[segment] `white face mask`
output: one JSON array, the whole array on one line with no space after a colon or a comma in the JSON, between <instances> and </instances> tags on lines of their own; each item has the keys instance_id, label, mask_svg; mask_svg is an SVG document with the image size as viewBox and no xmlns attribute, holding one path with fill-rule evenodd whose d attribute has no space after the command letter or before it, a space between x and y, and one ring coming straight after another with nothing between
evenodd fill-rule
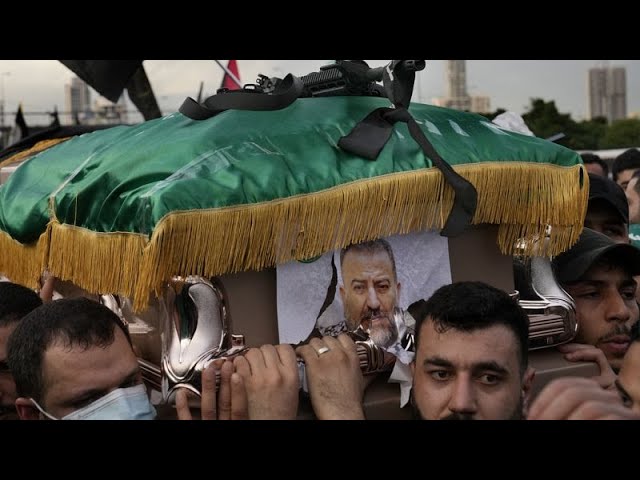
<instances>
[{"instance_id":1,"label":"white face mask","mask_svg":"<svg viewBox=\"0 0 640 480\"><path fill-rule=\"evenodd\" d=\"M119 388L100 398L94 402L61 418L63 420L153 420L156 416L156 410L150 402L144 384L140 384L132 387ZM31 399L32 402L40 412L50 419L55 420L59 420L46 412L35 400Z\"/></svg>"}]
</instances>

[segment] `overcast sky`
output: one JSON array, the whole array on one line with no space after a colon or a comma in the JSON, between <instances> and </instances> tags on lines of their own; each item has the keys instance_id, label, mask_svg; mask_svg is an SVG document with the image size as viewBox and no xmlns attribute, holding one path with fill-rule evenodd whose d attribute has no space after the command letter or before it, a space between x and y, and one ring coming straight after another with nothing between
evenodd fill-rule
<instances>
[{"instance_id":1,"label":"overcast sky","mask_svg":"<svg viewBox=\"0 0 640 480\"><path fill-rule=\"evenodd\" d=\"M542 98L547 101L554 99L561 113L570 113L575 120L584 119L587 113L587 72L590 67L601 65L603 60L467 60L467 85L470 95L488 95L491 99L491 110L502 108L522 114L527 110L531 98ZM51 111L55 105L61 111L65 110L64 87L74 74L57 60L0 60L0 99L5 98L5 112L14 112L21 101L24 111ZM145 60L144 66L164 115L176 111L187 96L197 97L200 80L204 82L205 96L213 94L220 85L223 73L220 67L212 60ZM238 60L242 83L254 83L259 73L282 77L288 72L300 76L316 70L330 60ZM446 95L444 60L427 60L427 68L417 74L413 100L431 104L432 98ZM609 60L610 66L625 66L627 70L627 112L640 112L640 60ZM372 68L385 65L389 60L366 60ZM27 123L37 123L36 118L27 116ZM6 122L13 122L13 118L7 115ZM98 96L92 91L92 101Z\"/></svg>"}]
</instances>

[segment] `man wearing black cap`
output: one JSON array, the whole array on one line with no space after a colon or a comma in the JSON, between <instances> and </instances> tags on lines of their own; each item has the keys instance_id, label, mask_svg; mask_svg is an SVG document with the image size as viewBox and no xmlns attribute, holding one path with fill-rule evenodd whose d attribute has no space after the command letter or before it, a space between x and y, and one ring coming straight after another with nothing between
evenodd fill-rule
<instances>
[{"instance_id":1,"label":"man wearing black cap","mask_svg":"<svg viewBox=\"0 0 640 480\"><path fill-rule=\"evenodd\" d=\"M593 174L589 174L589 198L587 212L585 219L584 226L604 234L611 238L618 243L630 243L628 234L629 212L629 208L626 196L624 190L617 184L611 180L601 176Z\"/></svg>"},{"instance_id":2,"label":"man wearing black cap","mask_svg":"<svg viewBox=\"0 0 640 480\"><path fill-rule=\"evenodd\" d=\"M630 245L615 242L610 238L598 232L585 228L578 242L569 250L552 259L556 277L561 285L575 301L578 326L578 332L574 341L580 344L592 345L603 352L613 370L617 372L630 343L632 327L638 321L639 309L635 299L636 282L632 276L640 274L640 250ZM576 355L574 348L570 353Z\"/></svg>"}]
</instances>

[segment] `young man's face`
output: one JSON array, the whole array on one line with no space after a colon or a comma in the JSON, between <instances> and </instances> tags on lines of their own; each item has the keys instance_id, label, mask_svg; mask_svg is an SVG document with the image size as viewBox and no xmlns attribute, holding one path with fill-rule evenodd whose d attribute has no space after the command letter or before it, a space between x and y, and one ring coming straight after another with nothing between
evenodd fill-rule
<instances>
[{"instance_id":1,"label":"young man's face","mask_svg":"<svg viewBox=\"0 0 640 480\"><path fill-rule=\"evenodd\" d=\"M621 170L617 175L616 182L625 190L633 175L639 168L630 168L632 169Z\"/></svg>"},{"instance_id":2,"label":"young man's face","mask_svg":"<svg viewBox=\"0 0 640 480\"><path fill-rule=\"evenodd\" d=\"M604 265L596 265L587 271L578 282L564 286L565 290L571 295L575 302L578 326L578 331L575 341L579 343L591 344L601 349L605 354L612 368L617 371L620 367L624 356L629 346L631 327L638 319L639 314L638 305L635 300L636 281L620 267L612 267Z\"/></svg>"},{"instance_id":3,"label":"young man's face","mask_svg":"<svg viewBox=\"0 0 640 480\"><path fill-rule=\"evenodd\" d=\"M360 324L364 330L369 330L371 339L378 345L387 346L394 341L397 334L392 318L393 312L396 305L400 290L400 284L396 282L391 260L386 251L382 250L372 252L351 250L345 254L341 265L343 285L340 286L340 293L343 301L346 323L350 330L355 330Z\"/></svg>"},{"instance_id":4,"label":"young man's face","mask_svg":"<svg viewBox=\"0 0 640 480\"><path fill-rule=\"evenodd\" d=\"M640 341L634 341L630 346L624 358L616 383L619 392L625 405L629 406L634 412L640 414Z\"/></svg>"},{"instance_id":5,"label":"young man's face","mask_svg":"<svg viewBox=\"0 0 640 480\"><path fill-rule=\"evenodd\" d=\"M533 376L532 370L527 370L523 378L521 373L518 341L513 331L501 324L484 329L466 332L450 329L440 334L434 327L434 323L428 318L422 323L413 370L413 395L416 408L423 419L483 419L490 420L523 418L523 408Z\"/></svg>"},{"instance_id":6,"label":"young man's face","mask_svg":"<svg viewBox=\"0 0 640 480\"><path fill-rule=\"evenodd\" d=\"M584 227L597 231L609 237L617 243L630 243L628 235L628 228L624 221L609 202L599 199L589 201L587 212L584 223Z\"/></svg>"},{"instance_id":7,"label":"young man's face","mask_svg":"<svg viewBox=\"0 0 640 480\"><path fill-rule=\"evenodd\" d=\"M44 355L42 368L43 382L43 394L40 404L43 409L56 418L61 418L92 403L115 389L130 387L143 382L136 357L124 334L118 327L114 329L115 340L106 347L92 346L87 349L77 346L70 348L61 342L56 342L47 349Z\"/></svg>"}]
</instances>

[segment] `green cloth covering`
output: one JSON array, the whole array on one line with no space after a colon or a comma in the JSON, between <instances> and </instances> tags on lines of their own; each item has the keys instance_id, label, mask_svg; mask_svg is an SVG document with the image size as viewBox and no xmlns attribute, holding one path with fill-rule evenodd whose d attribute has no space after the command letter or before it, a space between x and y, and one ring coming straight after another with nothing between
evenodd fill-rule
<instances>
[{"instance_id":1,"label":"green cloth covering","mask_svg":"<svg viewBox=\"0 0 640 480\"><path fill-rule=\"evenodd\" d=\"M640 248L640 224L630 224L629 227L629 238L631 242L631 244L639 248Z\"/></svg>"},{"instance_id":2,"label":"green cloth covering","mask_svg":"<svg viewBox=\"0 0 640 480\"><path fill-rule=\"evenodd\" d=\"M79 226L98 232L132 232L150 235L158 222L170 212L206 209L252 204L317 192L361 179L433 167L408 132L406 124L396 124L391 138L375 162L345 152L337 147L337 142L373 109L390 105L386 99L367 97L301 98L285 109L274 111L227 111L205 121L194 121L178 113L133 126L120 126L79 136L49 149L26 161L0 189L0 229L22 243L35 242L53 217L63 224ZM501 130L480 115L413 103L410 110L440 155L452 166L485 162L514 162L543 163L568 167L582 163L577 153L542 139ZM53 195L54 217L49 213L49 200Z\"/></svg>"}]
</instances>

